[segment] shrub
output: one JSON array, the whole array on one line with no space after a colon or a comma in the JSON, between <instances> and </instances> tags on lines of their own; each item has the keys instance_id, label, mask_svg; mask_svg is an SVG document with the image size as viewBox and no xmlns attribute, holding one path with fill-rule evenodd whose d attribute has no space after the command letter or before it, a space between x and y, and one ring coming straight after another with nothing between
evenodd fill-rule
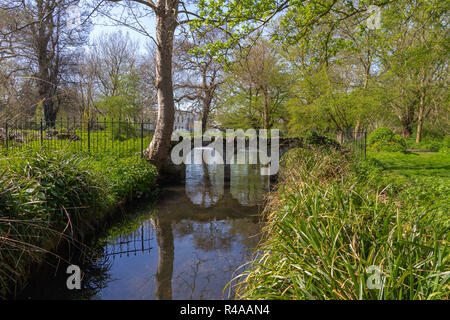
<instances>
[{"instance_id":1,"label":"shrub","mask_svg":"<svg viewBox=\"0 0 450 320\"><path fill-rule=\"evenodd\" d=\"M40 261L44 253L53 248L55 244L63 239L73 239L82 234L90 215L110 204L105 181L98 173L90 169L86 158L82 156L58 152L41 152L24 153L19 157L1 160L0 168L0 241L0 297L7 295L11 286L15 285L20 289L23 280L29 272L29 265L34 261Z\"/></svg>"},{"instance_id":2,"label":"shrub","mask_svg":"<svg viewBox=\"0 0 450 320\"><path fill-rule=\"evenodd\" d=\"M374 144L374 143L379 141L388 140L394 135L393 131L389 128L385 127L379 127L370 133L367 138L367 144L370 145Z\"/></svg>"},{"instance_id":3,"label":"shrub","mask_svg":"<svg viewBox=\"0 0 450 320\"><path fill-rule=\"evenodd\" d=\"M450 154L450 147L444 146L445 147L441 147L439 150L439 153Z\"/></svg>"},{"instance_id":4,"label":"shrub","mask_svg":"<svg viewBox=\"0 0 450 320\"><path fill-rule=\"evenodd\" d=\"M405 152L407 147L406 142L400 135L396 134L390 129L386 127L381 127L376 129L368 135L367 140L368 151L375 151L379 152L383 151L394 152Z\"/></svg>"},{"instance_id":5,"label":"shrub","mask_svg":"<svg viewBox=\"0 0 450 320\"><path fill-rule=\"evenodd\" d=\"M443 139L442 144L445 148L446 147L450 148L450 136L447 136Z\"/></svg>"},{"instance_id":6,"label":"shrub","mask_svg":"<svg viewBox=\"0 0 450 320\"><path fill-rule=\"evenodd\" d=\"M157 176L157 169L146 161L135 156L121 158L111 154L107 154L105 155L99 156L93 164L96 170L106 177L108 180L108 184L117 201L121 202L134 197L139 198L145 196L153 196L157 190L155 187Z\"/></svg>"},{"instance_id":7,"label":"shrub","mask_svg":"<svg viewBox=\"0 0 450 320\"><path fill-rule=\"evenodd\" d=\"M327 148L340 149L340 144L336 141L325 136L319 134L315 131L312 130L308 131L305 137L305 141L306 143L316 147L322 147Z\"/></svg>"},{"instance_id":8,"label":"shrub","mask_svg":"<svg viewBox=\"0 0 450 320\"><path fill-rule=\"evenodd\" d=\"M450 154L450 136L446 136L443 140L442 142L442 146L439 150L440 153Z\"/></svg>"},{"instance_id":9,"label":"shrub","mask_svg":"<svg viewBox=\"0 0 450 320\"><path fill-rule=\"evenodd\" d=\"M427 137L423 137L421 143L416 143L415 138L411 137L411 138L406 139L407 147L411 149L416 149L424 151L433 152L438 152L441 147L445 145L443 140L438 140L434 138Z\"/></svg>"}]
</instances>

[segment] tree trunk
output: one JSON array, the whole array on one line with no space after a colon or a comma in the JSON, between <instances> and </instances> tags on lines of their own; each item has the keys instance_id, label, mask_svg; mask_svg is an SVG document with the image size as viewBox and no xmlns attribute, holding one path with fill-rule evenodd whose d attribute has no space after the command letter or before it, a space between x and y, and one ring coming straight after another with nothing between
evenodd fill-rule
<instances>
[{"instance_id":1,"label":"tree trunk","mask_svg":"<svg viewBox=\"0 0 450 320\"><path fill-rule=\"evenodd\" d=\"M55 127L56 123L57 115L58 111L54 106L53 98L50 98L43 102L43 110L45 123L46 127L53 128Z\"/></svg>"},{"instance_id":2,"label":"tree trunk","mask_svg":"<svg viewBox=\"0 0 450 320\"><path fill-rule=\"evenodd\" d=\"M173 233L171 223L163 218L156 217L154 220L154 225L158 248L158 264L156 276L156 297L160 300L168 300L172 299L172 279L173 273L174 251L174 244Z\"/></svg>"},{"instance_id":3,"label":"tree trunk","mask_svg":"<svg viewBox=\"0 0 450 320\"><path fill-rule=\"evenodd\" d=\"M420 143L421 141L422 130L424 114L424 100L425 96L423 92L422 93L420 99L419 106L419 110L417 128L416 139L416 143Z\"/></svg>"},{"instance_id":4,"label":"tree trunk","mask_svg":"<svg viewBox=\"0 0 450 320\"><path fill-rule=\"evenodd\" d=\"M420 143L421 141L422 130L423 122L423 111L424 110L420 109L419 114L417 127L416 142L416 143Z\"/></svg>"},{"instance_id":5,"label":"tree trunk","mask_svg":"<svg viewBox=\"0 0 450 320\"><path fill-rule=\"evenodd\" d=\"M367 60L365 64L364 62L364 70L365 68L364 75L364 85L363 83L364 97L366 94L366 92L368 84L370 74L371 62L371 53L370 49L368 49L367 54ZM358 138L360 128L361 124L361 119L359 115L358 117L355 125L354 132L354 139L357 140ZM368 32L367 37L369 37L369 33Z\"/></svg>"},{"instance_id":6,"label":"tree trunk","mask_svg":"<svg viewBox=\"0 0 450 320\"><path fill-rule=\"evenodd\" d=\"M204 106L202 113L202 117L201 122L202 120L202 132L204 133L206 131L208 118L209 114L209 106Z\"/></svg>"},{"instance_id":7,"label":"tree trunk","mask_svg":"<svg viewBox=\"0 0 450 320\"><path fill-rule=\"evenodd\" d=\"M401 122L402 126L402 136L403 138L407 138L411 136L412 132L412 130L411 123L407 121L403 121Z\"/></svg>"},{"instance_id":8,"label":"tree trunk","mask_svg":"<svg viewBox=\"0 0 450 320\"><path fill-rule=\"evenodd\" d=\"M410 105L403 113L399 118L401 122L402 130L402 136L403 138L407 138L411 136L412 134L412 125L414 121L414 108Z\"/></svg>"},{"instance_id":9,"label":"tree trunk","mask_svg":"<svg viewBox=\"0 0 450 320\"><path fill-rule=\"evenodd\" d=\"M178 1L160 0L157 5L156 16L156 39L157 43L156 52L156 81L158 108L158 113L155 131L152 141L144 153L146 159L160 169L169 156L171 137L173 129L175 108L174 103L172 75L172 57L174 32L177 24Z\"/></svg>"},{"instance_id":10,"label":"tree trunk","mask_svg":"<svg viewBox=\"0 0 450 320\"><path fill-rule=\"evenodd\" d=\"M38 75L38 90L39 98L42 102L45 125L52 128L54 127L59 107L54 99L57 93L58 83L59 66L58 61L59 57L58 48L58 35L54 40L52 37L53 33L58 31L59 16L55 23L53 14L46 18L47 11L50 3L39 1L36 3L37 9L37 16L41 21L33 36L33 42L37 49Z\"/></svg>"},{"instance_id":11,"label":"tree trunk","mask_svg":"<svg viewBox=\"0 0 450 320\"><path fill-rule=\"evenodd\" d=\"M360 119L358 118L355 125L354 132L354 138L355 140L358 139L359 132L360 126Z\"/></svg>"},{"instance_id":12,"label":"tree trunk","mask_svg":"<svg viewBox=\"0 0 450 320\"><path fill-rule=\"evenodd\" d=\"M208 92L207 95L203 101L202 120L201 118L202 124L202 132L204 133L206 131L207 125L208 120L211 107L212 99L212 97Z\"/></svg>"},{"instance_id":13,"label":"tree trunk","mask_svg":"<svg viewBox=\"0 0 450 320\"><path fill-rule=\"evenodd\" d=\"M56 106L54 100L56 93L56 79L52 79L48 77L49 70L48 69L48 64L44 60L46 59L39 59L39 65L40 73L39 71L38 90L39 98L42 102L42 106L44 118L45 123L47 127L54 127L58 111L58 107Z\"/></svg>"},{"instance_id":14,"label":"tree trunk","mask_svg":"<svg viewBox=\"0 0 450 320\"><path fill-rule=\"evenodd\" d=\"M264 104L264 120L263 118L264 124L264 129L269 129L269 117L268 112L269 114L268 105L268 99L267 94L267 90L265 87L263 88L262 89Z\"/></svg>"}]
</instances>

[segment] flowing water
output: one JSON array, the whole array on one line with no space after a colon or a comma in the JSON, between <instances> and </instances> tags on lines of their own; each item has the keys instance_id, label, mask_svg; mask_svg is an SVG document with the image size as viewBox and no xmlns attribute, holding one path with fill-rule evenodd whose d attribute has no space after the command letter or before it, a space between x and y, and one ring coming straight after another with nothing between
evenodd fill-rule
<instances>
[{"instance_id":1,"label":"flowing water","mask_svg":"<svg viewBox=\"0 0 450 320\"><path fill-rule=\"evenodd\" d=\"M57 272L38 274L21 297L47 299L56 298L71 299L75 298L94 299L234 299L234 285L226 285L237 275L236 270L250 260L261 237L261 212L265 193L269 187L268 176L260 176L260 165L193 165L186 165L186 178L185 185L173 186L164 188L157 203L141 204L131 212L126 212L126 218L112 225L101 238L96 240L94 262L80 263L80 267L83 272L82 290L67 290L66 285L66 265L61 264ZM244 271L242 266L237 273Z\"/></svg>"}]
</instances>

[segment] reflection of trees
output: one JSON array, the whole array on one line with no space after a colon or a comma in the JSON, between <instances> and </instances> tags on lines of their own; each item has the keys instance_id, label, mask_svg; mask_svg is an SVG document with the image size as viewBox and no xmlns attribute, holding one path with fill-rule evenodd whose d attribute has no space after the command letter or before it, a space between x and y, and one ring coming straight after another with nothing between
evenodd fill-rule
<instances>
[{"instance_id":1,"label":"reflection of trees","mask_svg":"<svg viewBox=\"0 0 450 320\"><path fill-rule=\"evenodd\" d=\"M166 219L161 219L157 217L153 220L158 246L158 252L159 254L157 271L156 276L156 297L161 300L165 300L172 299L172 278L173 272L174 250L174 239L173 237L171 221Z\"/></svg>"},{"instance_id":2,"label":"reflection of trees","mask_svg":"<svg viewBox=\"0 0 450 320\"><path fill-rule=\"evenodd\" d=\"M268 188L268 180L266 176L261 176L260 165L254 164L210 165L203 162L200 164L192 164L186 166L186 194L192 203L204 207L210 207L217 204L224 194L224 184L225 178L230 178L230 190L232 197L238 201L242 206L255 206L263 201L263 194ZM240 153L248 164L250 158L250 153L246 151ZM237 155L230 160L234 162L240 159ZM203 150L193 149L197 152L202 152ZM254 152L252 152L252 157L255 157Z\"/></svg>"},{"instance_id":3,"label":"reflection of trees","mask_svg":"<svg viewBox=\"0 0 450 320\"><path fill-rule=\"evenodd\" d=\"M187 270L182 272L177 275L177 280L180 280L181 284L180 287L186 287L186 291L190 291L190 294L189 299L193 299L195 294L196 294L197 284L197 279L199 272L200 266L208 261L209 260L202 259L199 256L197 252L195 254L196 256L194 260L194 262L191 266L190 270ZM188 280L193 279L190 281ZM200 297L203 298L203 296Z\"/></svg>"},{"instance_id":4,"label":"reflection of trees","mask_svg":"<svg viewBox=\"0 0 450 320\"><path fill-rule=\"evenodd\" d=\"M223 194L224 190L224 180L223 165L209 165L203 162L202 164L194 164L186 166L186 194L194 204L204 207L210 207L217 203Z\"/></svg>"},{"instance_id":5,"label":"reflection of trees","mask_svg":"<svg viewBox=\"0 0 450 320\"><path fill-rule=\"evenodd\" d=\"M234 219L229 221L230 225L229 234L241 237L241 243L243 244L244 250L256 248L261 238L262 220L261 222L257 216L252 218L242 219Z\"/></svg>"},{"instance_id":6,"label":"reflection of trees","mask_svg":"<svg viewBox=\"0 0 450 320\"><path fill-rule=\"evenodd\" d=\"M182 220L174 224L174 232L177 237L184 237L188 235L192 235L193 243L195 248L207 251L218 250L225 252L229 250L234 239L233 234L230 234L228 224L226 221L211 221L200 223L189 220Z\"/></svg>"},{"instance_id":7,"label":"reflection of trees","mask_svg":"<svg viewBox=\"0 0 450 320\"><path fill-rule=\"evenodd\" d=\"M260 165L232 164L230 170L230 190L232 197L236 199L241 205L248 206L254 206L263 201L264 192L267 187L267 178L260 175Z\"/></svg>"},{"instance_id":8,"label":"reflection of trees","mask_svg":"<svg viewBox=\"0 0 450 320\"><path fill-rule=\"evenodd\" d=\"M71 298L80 299L90 299L95 298L102 289L106 288L108 283L111 279L109 272L112 264L109 258L110 257L102 256L96 259L95 263L90 263L82 265L81 269L84 273L83 286L82 290L72 290L76 296Z\"/></svg>"}]
</instances>

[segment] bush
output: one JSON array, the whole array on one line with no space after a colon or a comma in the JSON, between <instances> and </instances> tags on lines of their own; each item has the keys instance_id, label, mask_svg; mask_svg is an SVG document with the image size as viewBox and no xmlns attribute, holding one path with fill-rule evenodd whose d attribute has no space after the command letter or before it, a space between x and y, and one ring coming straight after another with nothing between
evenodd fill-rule
<instances>
[{"instance_id":1,"label":"bush","mask_svg":"<svg viewBox=\"0 0 450 320\"><path fill-rule=\"evenodd\" d=\"M53 248L55 244L63 239L74 239L83 232L83 228L89 220L89 214L94 214L94 210L100 210L108 205L111 199L108 195L104 178L96 172L90 169L86 157L57 152L30 152L19 157L3 160L0 165L0 230L0 292L0 297L10 293L9 288L14 285L20 288L23 280L29 272L29 265L34 261L39 261L45 252Z\"/></svg>"},{"instance_id":2,"label":"bush","mask_svg":"<svg viewBox=\"0 0 450 320\"><path fill-rule=\"evenodd\" d=\"M332 148L337 150L340 149L340 144L336 141L325 136L319 134L315 131L310 130L312 131L308 131L304 139L307 144L317 147Z\"/></svg>"},{"instance_id":3,"label":"bush","mask_svg":"<svg viewBox=\"0 0 450 320\"><path fill-rule=\"evenodd\" d=\"M445 146L439 149L439 153L450 154L450 147Z\"/></svg>"},{"instance_id":4,"label":"bush","mask_svg":"<svg viewBox=\"0 0 450 320\"><path fill-rule=\"evenodd\" d=\"M444 145L444 141L442 140L437 140L433 138L427 137L423 137L421 142L420 143L416 143L415 138L410 138L406 139L407 147L411 149L417 149L423 151L434 152L438 152L440 148Z\"/></svg>"},{"instance_id":5,"label":"bush","mask_svg":"<svg viewBox=\"0 0 450 320\"><path fill-rule=\"evenodd\" d=\"M442 144L445 148L446 147L450 148L450 136L447 136L443 139Z\"/></svg>"},{"instance_id":6,"label":"bush","mask_svg":"<svg viewBox=\"0 0 450 320\"><path fill-rule=\"evenodd\" d=\"M394 152L405 152L407 147L406 142L400 135L396 134L390 129L386 127L381 127L376 129L368 135L367 140L367 149L370 151L383 152L381 151Z\"/></svg>"},{"instance_id":7,"label":"bush","mask_svg":"<svg viewBox=\"0 0 450 320\"><path fill-rule=\"evenodd\" d=\"M108 179L108 184L112 194L114 194L116 201L124 201L134 197L140 198L146 196L154 196L157 190L155 187L157 176L157 171L154 166L136 156L121 158L110 154L98 157L93 164L94 168Z\"/></svg>"}]
</instances>

